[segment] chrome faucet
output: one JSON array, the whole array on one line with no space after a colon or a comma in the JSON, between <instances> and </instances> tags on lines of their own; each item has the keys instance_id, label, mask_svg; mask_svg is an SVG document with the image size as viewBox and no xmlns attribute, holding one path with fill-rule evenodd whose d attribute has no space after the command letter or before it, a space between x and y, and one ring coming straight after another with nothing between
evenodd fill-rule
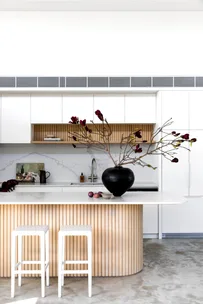
<instances>
[{"instance_id":1,"label":"chrome faucet","mask_svg":"<svg viewBox=\"0 0 203 304\"><path fill-rule=\"evenodd\" d=\"M91 175L87 178L90 179L92 183L97 180L96 169L95 167L95 173L94 170L94 162L96 166L96 162L95 158L92 159L91 168Z\"/></svg>"}]
</instances>

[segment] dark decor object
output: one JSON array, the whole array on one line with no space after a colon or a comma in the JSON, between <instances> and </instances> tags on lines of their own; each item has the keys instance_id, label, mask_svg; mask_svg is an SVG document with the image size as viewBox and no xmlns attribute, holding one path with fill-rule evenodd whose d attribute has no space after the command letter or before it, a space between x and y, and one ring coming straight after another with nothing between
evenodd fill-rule
<instances>
[{"instance_id":1,"label":"dark decor object","mask_svg":"<svg viewBox=\"0 0 203 304\"><path fill-rule=\"evenodd\" d=\"M0 191L1 192L10 192L16 189L15 188L15 187L18 183L18 181L14 179L10 179L10 180L5 181L1 184Z\"/></svg>"},{"instance_id":2,"label":"dark decor object","mask_svg":"<svg viewBox=\"0 0 203 304\"><path fill-rule=\"evenodd\" d=\"M121 166L114 166L116 167L109 168L104 171L102 175L102 181L105 187L115 196L120 196L122 195L133 185L134 181L134 174L132 170L128 168L124 168Z\"/></svg>"},{"instance_id":3,"label":"dark decor object","mask_svg":"<svg viewBox=\"0 0 203 304\"><path fill-rule=\"evenodd\" d=\"M45 184L46 183L46 179L51 175L50 172L44 170L40 170L40 182L41 184ZM47 175L48 173L48 177Z\"/></svg>"}]
</instances>

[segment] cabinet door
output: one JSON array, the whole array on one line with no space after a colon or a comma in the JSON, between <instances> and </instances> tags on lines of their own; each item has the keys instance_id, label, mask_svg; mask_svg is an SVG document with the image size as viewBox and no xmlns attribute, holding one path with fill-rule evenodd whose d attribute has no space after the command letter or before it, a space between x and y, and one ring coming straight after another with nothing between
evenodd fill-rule
<instances>
[{"instance_id":1,"label":"cabinet door","mask_svg":"<svg viewBox=\"0 0 203 304\"><path fill-rule=\"evenodd\" d=\"M2 97L2 101L1 136L1 143L31 143L31 134L30 111L30 95L6 95Z\"/></svg>"},{"instance_id":2,"label":"cabinet door","mask_svg":"<svg viewBox=\"0 0 203 304\"><path fill-rule=\"evenodd\" d=\"M80 119L86 119L87 122L90 123L90 120L93 120L93 95L91 96L63 96L63 123L67 123L69 122L71 117L74 116L80 117L78 118Z\"/></svg>"},{"instance_id":3,"label":"cabinet door","mask_svg":"<svg viewBox=\"0 0 203 304\"><path fill-rule=\"evenodd\" d=\"M197 142L193 143L190 154L189 153L190 161L190 195L203 195L203 130L197 130L199 131L194 131L190 132L191 138L193 137L197 138Z\"/></svg>"},{"instance_id":4,"label":"cabinet door","mask_svg":"<svg viewBox=\"0 0 203 304\"><path fill-rule=\"evenodd\" d=\"M179 163L172 163L168 160L162 157L162 186L164 192L173 193L182 196L187 196L189 193L189 152L184 149L179 149L177 156L179 159ZM181 209L184 215L185 204L181 205L162 205L162 232L180 232L179 225L182 226L181 221L185 220L180 218ZM180 132L184 134L184 131Z\"/></svg>"},{"instance_id":5,"label":"cabinet door","mask_svg":"<svg viewBox=\"0 0 203 304\"><path fill-rule=\"evenodd\" d=\"M31 96L31 123L62 123L62 96L58 95L59 96Z\"/></svg>"},{"instance_id":6,"label":"cabinet door","mask_svg":"<svg viewBox=\"0 0 203 304\"><path fill-rule=\"evenodd\" d=\"M115 96L105 95L101 96L95 95L94 98L94 113L95 113L96 110L100 110L109 123L124 123L124 95ZM101 123L101 121L97 118L98 117L94 114L94 122L97 123Z\"/></svg>"},{"instance_id":7,"label":"cabinet door","mask_svg":"<svg viewBox=\"0 0 203 304\"><path fill-rule=\"evenodd\" d=\"M203 91L194 91L189 93L189 103L190 125L190 129L203 129L202 115L203 103Z\"/></svg>"},{"instance_id":8,"label":"cabinet door","mask_svg":"<svg viewBox=\"0 0 203 304\"><path fill-rule=\"evenodd\" d=\"M165 233L202 233L203 231L203 222L202 218L203 210L203 198L188 198L186 202L182 204L173 206L171 205L164 205L162 209L162 232Z\"/></svg>"},{"instance_id":9,"label":"cabinet door","mask_svg":"<svg viewBox=\"0 0 203 304\"><path fill-rule=\"evenodd\" d=\"M156 121L156 95L154 94L137 94L135 95L126 95L125 98L125 122L128 123L155 123Z\"/></svg>"},{"instance_id":10,"label":"cabinet door","mask_svg":"<svg viewBox=\"0 0 203 304\"><path fill-rule=\"evenodd\" d=\"M179 162L177 163L173 163L169 160L165 159L163 156L161 160L162 162L162 183L163 191L180 194L181 195L188 195L189 191L189 154L188 150L181 148L179 148L176 155L173 156L179 158ZM181 130L181 133L187 133L183 130ZM188 144L183 146L188 147Z\"/></svg>"},{"instance_id":11,"label":"cabinet door","mask_svg":"<svg viewBox=\"0 0 203 304\"><path fill-rule=\"evenodd\" d=\"M158 206L156 205L144 205L143 208L143 233L146 234L157 234L158 232Z\"/></svg>"},{"instance_id":12,"label":"cabinet door","mask_svg":"<svg viewBox=\"0 0 203 304\"><path fill-rule=\"evenodd\" d=\"M164 91L166 92L162 92L162 123L166 122L168 119L172 118L172 119L174 123L170 126L169 125L168 129L175 129L173 130L180 129L188 129L189 127L189 94L188 92L180 91Z\"/></svg>"}]
</instances>

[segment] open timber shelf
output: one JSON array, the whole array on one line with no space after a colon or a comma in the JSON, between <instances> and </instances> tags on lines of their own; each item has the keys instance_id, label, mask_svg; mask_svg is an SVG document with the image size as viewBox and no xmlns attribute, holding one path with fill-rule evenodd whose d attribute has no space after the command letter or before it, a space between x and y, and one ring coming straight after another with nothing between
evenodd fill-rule
<instances>
[{"instance_id":1,"label":"open timber shelf","mask_svg":"<svg viewBox=\"0 0 203 304\"><path fill-rule=\"evenodd\" d=\"M76 132L79 127L78 125L66 124L32 124L32 139L31 143L36 144L77 144L77 142L70 138L69 132ZM150 143L151 138L154 128L154 124L110 124L112 132L110 143L115 144L119 144L123 134L124 137L130 135L128 134L141 129L142 140L146 140L146 143ZM44 139L48 134L53 134L55 137L63 139L60 141L45 141ZM93 130L102 128L104 126L101 124L97 124L95 125L89 124L86 125ZM102 141L99 136L94 134L94 138L98 141ZM143 143L137 137L136 143Z\"/></svg>"}]
</instances>

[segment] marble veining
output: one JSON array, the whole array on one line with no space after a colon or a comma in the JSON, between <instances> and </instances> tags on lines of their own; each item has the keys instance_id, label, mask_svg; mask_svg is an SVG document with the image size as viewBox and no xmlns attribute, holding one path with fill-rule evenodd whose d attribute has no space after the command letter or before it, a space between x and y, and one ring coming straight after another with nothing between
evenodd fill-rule
<instances>
[{"instance_id":1,"label":"marble veining","mask_svg":"<svg viewBox=\"0 0 203 304\"><path fill-rule=\"evenodd\" d=\"M114 166L108 155L100 151L83 148L78 148L74 149L71 145L43 145L23 144L11 145L8 144L0 146L0 182L11 178L15 178L16 168L16 163L21 162L41 162L45 163L45 169L49 171L52 174L48 180L49 182L66 181L70 181L75 182L79 181L79 177L82 171L87 179L91 172L91 166L92 158L96 158L98 181L101 181L101 175L106 168ZM135 172L135 181L145 181L158 183L158 171L150 168L130 165L129 167ZM155 156L147 156L145 160L154 166L158 166L158 158ZM119 145L112 145L112 152L113 156L118 157L119 151ZM143 146L143 152L147 147L148 146Z\"/></svg>"},{"instance_id":2,"label":"marble veining","mask_svg":"<svg viewBox=\"0 0 203 304\"><path fill-rule=\"evenodd\" d=\"M50 283L50 287L46 289L46 298L40 298L40 279L32 278L23 279L23 286L20 288L16 286L16 298L10 299L10 279L0 279L0 304L8 304L12 303L21 304L57 304L55 303L94 304L102 303L109 304L120 304L124 303L131 304L203 304L203 294L202 290L203 282L203 239L168 239L166 240L144 240L144 269L139 274L125 277L104 278L100 277L93 278L93 294L92 298L88 298L87 293L87 278L66 278L63 290L63 297L58 300L57 293L57 278L51 278Z\"/></svg>"}]
</instances>

